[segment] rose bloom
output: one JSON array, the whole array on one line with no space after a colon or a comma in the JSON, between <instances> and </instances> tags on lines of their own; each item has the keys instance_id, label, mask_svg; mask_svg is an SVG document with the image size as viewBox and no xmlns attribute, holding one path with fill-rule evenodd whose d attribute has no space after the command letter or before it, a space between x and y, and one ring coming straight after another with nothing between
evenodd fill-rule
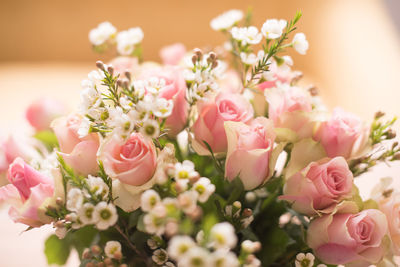
<instances>
[{"instance_id":1,"label":"rose bloom","mask_svg":"<svg viewBox=\"0 0 400 267\"><path fill-rule=\"evenodd\" d=\"M184 45L181 43L176 43L168 46L164 46L160 51L160 56L162 60L163 64L170 65L178 65L182 60L186 53L186 49Z\"/></svg>"},{"instance_id":2,"label":"rose bloom","mask_svg":"<svg viewBox=\"0 0 400 267\"><path fill-rule=\"evenodd\" d=\"M50 125L53 120L58 117L66 113L66 109L65 105L61 102L51 98L46 97L37 100L30 104L25 113L26 118L31 125L37 131L47 130L50 129Z\"/></svg>"},{"instance_id":3,"label":"rose bloom","mask_svg":"<svg viewBox=\"0 0 400 267\"><path fill-rule=\"evenodd\" d=\"M251 190L264 183L270 175L270 161L274 143L275 135L272 122L264 117L258 117L252 121L250 125L247 125L241 122L225 122L225 129L227 137L228 149L225 167L225 177L231 181L238 176L243 183L246 190Z\"/></svg>"},{"instance_id":4,"label":"rose bloom","mask_svg":"<svg viewBox=\"0 0 400 267\"><path fill-rule=\"evenodd\" d=\"M347 159L354 157L364 149L368 141L368 128L364 124L360 118L353 114L345 112L340 108L335 108L330 120L322 122L318 129L315 133L313 139L320 142L324 147L327 154L330 157L342 156Z\"/></svg>"},{"instance_id":5,"label":"rose bloom","mask_svg":"<svg viewBox=\"0 0 400 267\"><path fill-rule=\"evenodd\" d=\"M96 156L99 146L99 136L95 133L91 133L84 137L79 137L78 130L82 120L81 116L77 114L71 114L71 115L58 118L52 123L52 127L57 138L60 148L60 154L68 165L81 175L95 174L98 170L97 156Z\"/></svg>"},{"instance_id":6,"label":"rose bloom","mask_svg":"<svg viewBox=\"0 0 400 267\"><path fill-rule=\"evenodd\" d=\"M174 101L173 102L173 109L171 115L167 119L165 125L168 130L168 134L171 136L175 136L181 131L182 131L187 122L188 110L189 106L186 100L186 82L183 76L182 68L170 66L162 68L156 67L143 70L141 74L141 79L147 79L152 77L156 77L160 79L165 79L166 85L159 90L158 98L159 97Z\"/></svg>"},{"instance_id":7,"label":"rose bloom","mask_svg":"<svg viewBox=\"0 0 400 267\"><path fill-rule=\"evenodd\" d=\"M106 173L113 179L117 179L122 183L134 186L141 186L151 179L156 169L156 162L157 156L155 147L151 139L146 139L139 133L133 132L127 141L117 135L110 136L101 147L99 155L99 159L103 162Z\"/></svg>"},{"instance_id":8,"label":"rose bloom","mask_svg":"<svg viewBox=\"0 0 400 267\"><path fill-rule=\"evenodd\" d=\"M352 196L353 176L345 159L341 157L337 157L332 159L326 158L319 161L310 163L307 167L288 178L283 189L283 194L280 199L286 200L292 203L292 208L300 213L308 215L313 215L318 212L327 213L332 212L332 210L338 202Z\"/></svg>"},{"instance_id":9,"label":"rose bloom","mask_svg":"<svg viewBox=\"0 0 400 267\"><path fill-rule=\"evenodd\" d=\"M194 140L192 140L192 144L197 153L201 155L205 155L209 153L203 142L204 141L208 143L214 153L225 152L227 151L227 140L224 127L224 121L233 121L247 123L253 118L254 112L251 104L242 95L222 92L212 101L198 103L198 112L199 116L193 126Z\"/></svg>"},{"instance_id":10,"label":"rose bloom","mask_svg":"<svg viewBox=\"0 0 400 267\"><path fill-rule=\"evenodd\" d=\"M53 180L45 176L24 162L22 158L17 158L9 167L7 175L10 184L0 187L0 206L5 203L11 205L9 212L10 217L16 222L23 223L32 227L38 227L45 223L48 223L48 219L43 222L44 210L41 205L45 202L45 200L53 196L54 188Z\"/></svg>"},{"instance_id":11,"label":"rose bloom","mask_svg":"<svg viewBox=\"0 0 400 267\"><path fill-rule=\"evenodd\" d=\"M382 198L379 202L379 208L386 216L388 220L389 231L392 244L392 250L395 255L400 255L400 192L397 192L386 198Z\"/></svg>"},{"instance_id":12,"label":"rose bloom","mask_svg":"<svg viewBox=\"0 0 400 267\"><path fill-rule=\"evenodd\" d=\"M108 64L108 65L112 65L114 68L114 75L120 74L120 77L123 77L125 72L127 71L131 73L136 73L140 69L138 59L137 57L121 56L120 56L111 60Z\"/></svg>"},{"instance_id":13,"label":"rose bloom","mask_svg":"<svg viewBox=\"0 0 400 267\"><path fill-rule=\"evenodd\" d=\"M310 223L307 234L307 242L310 248L312 248L318 258L327 264L345 264L352 263L358 266L368 266L371 264L378 263L383 257L386 251L383 239L387 232L388 227L386 217L381 211L373 209L368 209L355 214L344 213L344 214L327 215L317 218Z\"/></svg>"}]
</instances>

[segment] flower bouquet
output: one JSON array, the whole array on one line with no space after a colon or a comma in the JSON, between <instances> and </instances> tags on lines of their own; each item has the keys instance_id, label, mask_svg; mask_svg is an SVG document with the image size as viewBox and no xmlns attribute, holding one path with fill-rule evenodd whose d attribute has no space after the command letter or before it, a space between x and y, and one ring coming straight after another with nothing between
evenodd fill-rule
<instances>
[{"instance_id":1,"label":"flower bouquet","mask_svg":"<svg viewBox=\"0 0 400 267\"><path fill-rule=\"evenodd\" d=\"M313 86L300 86L301 72L291 70L294 61L284 53L291 48L304 55L309 47L304 33L293 33L302 14L298 12L291 21L268 19L260 29L251 25L251 14L232 9L212 20L210 26L227 37L227 42L211 51L207 49L187 51L181 43L161 49L162 64L143 61L141 42L144 34L139 27L119 32L107 21L88 33L95 52L116 51L119 56L107 64L98 61L95 68L83 82L79 110L64 117L62 105L49 100L32 103L27 112L27 119L36 130L35 136L17 140L11 136L1 144L0 171L7 176L8 183L0 188L0 204L10 204L9 214L14 221L28 225L28 230L47 224L52 224L56 232L46 240L45 251L49 264L64 264L73 248L78 251L82 266L176 266L185 267L328 266L344 264L348 266L395 266L394 257L400 254L399 224L400 194L390 186L390 178L385 178L374 189L370 199L362 200L353 181L380 161L390 162L400 159L399 144L388 141L396 137L391 127L396 119L386 121L379 111L369 127L355 115L338 108L328 112Z\"/></svg>"}]
</instances>

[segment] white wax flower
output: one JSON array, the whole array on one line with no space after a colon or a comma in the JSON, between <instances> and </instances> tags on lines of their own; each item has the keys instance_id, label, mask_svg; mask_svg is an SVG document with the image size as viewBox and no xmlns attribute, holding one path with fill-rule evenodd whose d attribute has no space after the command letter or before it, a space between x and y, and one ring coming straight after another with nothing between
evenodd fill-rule
<instances>
[{"instance_id":1,"label":"white wax flower","mask_svg":"<svg viewBox=\"0 0 400 267\"><path fill-rule=\"evenodd\" d=\"M259 32L257 28L254 26L251 26L247 27L233 27L231 31L232 36L235 40L240 41L243 46L247 45L248 44L252 44L252 45L260 43L262 36Z\"/></svg>"},{"instance_id":2,"label":"white wax flower","mask_svg":"<svg viewBox=\"0 0 400 267\"><path fill-rule=\"evenodd\" d=\"M283 31L287 24L287 21L282 19L281 20L273 19L268 19L270 20L266 20L261 29L262 34L263 34L266 39L274 39L278 38L282 35Z\"/></svg>"},{"instance_id":3,"label":"white wax flower","mask_svg":"<svg viewBox=\"0 0 400 267\"><path fill-rule=\"evenodd\" d=\"M237 256L233 252L225 250L216 250L216 251L212 253L211 257L214 264L214 266L223 267L236 267L240 266Z\"/></svg>"},{"instance_id":4,"label":"white wax flower","mask_svg":"<svg viewBox=\"0 0 400 267\"><path fill-rule=\"evenodd\" d=\"M165 222L162 217L161 219L156 213L150 212L143 217L143 221L145 228L146 232L150 233L151 234L160 235L164 234L165 230Z\"/></svg>"},{"instance_id":5,"label":"white wax flower","mask_svg":"<svg viewBox=\"0 0 400 267\"><path fill-rule=\"evenodd\" d=\"M77 188L71 188L68 192L66 206L68 210L77 212L82 206L83 204L84 199L83 194L81 190Z\"/></svg>"},{"instance_id":6,"label":"white wax flower","mask_svg":"<svg viewBox=\"0 0 400 267\"><path fill-rule=\"evenodd\" d=\"M119 54L124 55L130 55L133 53L135 45L139 44L143 39L144 35L142 29L139 27L135 27L124 31L122 31L118 33L116 38L117 44L117 50Z\"/></svg>"},{"instance_id":7,"label":"white wax flower","mask_svg":"<svg viewBox=\"0 0 400 267\"><path fill-rule=\"evenodd\" d=\"M146 190L141 196L141 209L144 211L148 212L152 210L161 200L161 199L158 193L154 190L152 189L148 189L150 190Z\"/></svg>"},{"instance_id":8,"label":"white wax flower","mask_svg":"<svg viewBox=\"0 0 400 267\"><path fill-rule=\"evenodd\" d=\"M94 194L102 197L103 199L107 197L109 192L109 188L102 178L98 177L95 177L91 175L89 175L86 181L90 191Z\"/></svg>"},{"instance_id":9,"label":"white wax flower","mask_svg":"<svg viewBox=\"0 0 400 267\"><path fill-rule=\"evenodd\" d=\"M213 194L215 191L215 185L211 183L211 182L208 178L202 177L193 185L192 189L196 191L198 194L198 201L203 203L207 201L211 194Z\"/></svg>"},{"instance_id":10,"label":"white wax flower","mask_svg":"<svg viewBox=\"0 0 400 267\"><path fill-rule=\"evenodd\" d=\"M174 176L176 180L186 180L190 178L190 176L196 174L194 167L194 163L189 160L186 160L181 163L175 163L174 167L175 169Z\"/></svg>"},{"instance_id":11,"label":"white wax flower","mask_svg":"<svg viewBox=\"0 0 400 267\"><path fill-rule=\"evenodd\" d=\"M292 43L295 50L300 54L305 55L309 47L309 44L304 33L296 33L293 39Z\"/></svg>"},{"instance_id":12,"label":"white wax flower","mask_svg":"<svg viewBox=\"0 0 400 267\"><path fill-rule=\"evenodd\" d=\"M213 226L210 232L210 241L211 241L210 245L211 245L215 248L220 249L229 248L233 248L236 246L237 240L234 227L229 223L227 222L223 222L217 224Z\"/></svg>"},{"instance_id":13,"label":"white wax flower","mask_svg":"<svg viewBox=\"0 0 400 267\"><path fill-rule=\"evenodd\" d=\"M97 46L101 45L111 38L116 32L116 28L109 22L101 22L96 28L92 29L89 33L89 39L92 44Z\"/></svg>"},{"instance_id":14,"label":"white wax flower","mask_svg":"<svg viewBox=\"0 0 400 267\"><path fill-rule=\"evenodd\" d=\"M166 118L171 115L173 108L173 101L172 99L168 100L164 98L156 98L155 101L154 105L153 110L154 115L160 118Z\"/></svg>"},{"instance_id":15,"label":"white wax flower","mask_svg":"<svg viewBox=\"0 0 400 267\"><path fill-rule=\"evenodd\" d=\"M298 267L303 267L305 266L310 267L314 266L314 264L315 256L311 253L303 254L305 253L299 253L296 255L295 266Z\"/></svg>"},{"instance_id":16,"label":"white wax flower","mask_svg":"<svg viewBox=\"0 0 400 267\"><path fill-rule=\"evenodd\" d=\"M179 259L181 257L188 252L190 248L196 246L195 242L194 241L191 237L187 236L179 236L179 235L171 238L169 242L168 249L168 253L171 258L175 260Z\"/></svg>"},{"instance_id":17,"label":"white wax flower","mask_svg":"<svg viewBox=\"0 0 400 267\"><path fill-rule=\"evenodd\" d=\"M159 136L160 132L159 125L157 121L149 119L149 120L144 121L143 125L140 129L140 132L143 133L141 134L150 138L156 138Z\"/></svg>"},{"instance_id":18,"label":"white wax flower","mask_svg":"<svg viewBox=\"0 0 400 267\"><path fill-rule=\"evenodd\" d=\"M235 10L230 10L226 12L211 20L210 24L211 28L217 31L226 30L230 28L238 22L243 18L243 13L241 10L237 10L233 9Z\"/></svg>"},{"instance_id":19,"label":"white wax flower","mask_svg":"<svg viewBox=\"0 0 400 267\"><path fill-rule=\"evenodd\" d=\"M243 250L248 253L252 254L258 251L261 247L261 243L259 242L254 242L250 240L246 240L242 242L241 246L242 250Z\"/></svg>"},{"instance_id":20,"label":"white wax flower","mask_svg":"<svg viewBox=\"0 0 400 267\"><path fill-rule=\"evenodd\" d=\"M155 95L157 95L162 88L166 86L166 82L165 79L160 78L156 77L151 77L147 82L146 88L148 91L149 92Z\"/></svg>"},{"instance_id":21,"label":"white wax flower","mask_svg":"<svg viewBox=\"0 0 400 267\"><path fill-rule=\"evenodd\" d=\"M153 252L152 259L156 264L161 265L165 263L168 259L168 255L166 251L163 249L158 249Z\"/></svg>"},{"instance_id":22,"label":"white wax flower","mask_svg":"<svg viewBox=\"0 0 400 267\"><path fill-rule=\"evenodd\" d=\"M121 253L121 244L117 241L108 241L105 246L104 251L107 257L112 258L114 258L115 253Z\"/></svg>"},{"instance_id":23,"label":"white wax flower","mask_svg":"<svg viewBox=\"0 0 400 267\"><path fill-rule=\"evenodd\" d=\"M190 248L188 252L184 254L181 258L178 259L178 266L193 267L209 267L211 263L211 261L210 252L204 248L195 246L195 247Z\"/></svg>"},{"instance_id":24,"label":"white wax flower","mask_svg":"<svg viewBox=\"0 0 400 267\"><path fill-rule=\"evenodd\" d=\"M98 215L95 211L95 207L93 204L89 203L85 203L78 212L78 217L81 222L86 225L96 223L98 220Z\"/></svg>"},{"instance_id":25,"label":"white wax flower","mask_svg":"<svg viewBox=\"0 0 400 267\"><path fill-rule=\"evenodd\" d=\"M198 193L194 191L188 191L181 193L178 197L178 201L181 208L185 213L189 213L193 212L196 208L197 207Z\"/></svg>"},{"instance_id":26,"label":"white wax flower","mask_svg":"<svg viewBox=\"0 0 400 267\"><path fill-rule=\"evenodd\" d=\"M112 226L117 222L118 218L117 211L114 205L103 201L103 202L98 203L95 208L94 215L95 213L98 220L96 224L96 228L100 230L105 230Z\"/></svg>"}]
</instances>

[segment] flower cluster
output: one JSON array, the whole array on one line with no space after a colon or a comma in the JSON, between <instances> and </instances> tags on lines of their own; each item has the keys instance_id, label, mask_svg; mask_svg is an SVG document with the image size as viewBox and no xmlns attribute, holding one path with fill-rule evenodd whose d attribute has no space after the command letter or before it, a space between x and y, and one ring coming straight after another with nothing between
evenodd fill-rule
<instances>
[{"instance_id":1,"label":"flower cluster","mask_svg":"<svg viewBox=\"0 0 400 267\"><path fill-rule=\"evenodd\" d=\"M0 175L8 177L4 186L0 187L0 205L8 204L11 218L32 228L52 223L56 233L46 241L45 250L49 263L64 264L71 247L78 251L83 266L141 266L190 267L211 266L220 267L297 266L306 267L334 265L365 266L390 264L400 253L399 228L400 194L386 178L374 189L370 199L362 199L354 181L378 163L400 160L400 145L392 140L397 136L392 128L395 119L385 121L382 111L376 114L371 126L352 113L336 108L331 112L324 106L315 87L300 86L301 73L292 69L294 64L289 48L305 55L309 47L304 33L293 33L302 14L298 12L292 20L269 19L259 28L251 24L251 14L232 9L212 20L211 27L227 37L227 42L214 50L196 48L188 52L183 44L174 44L163 48L160 53L162 63L142 62L141 47L143 33L139 27L119 32L106 21L90 32L89 38L96 52L101 52L115 46L119 56L107 63L97 60L96 67L82 83L81 100L77 111L67 114L61 104L50 99L40 100L28 107L27 118L36 133L28 138L12 136L0 142Z\"/></svg>"}]
</instances>

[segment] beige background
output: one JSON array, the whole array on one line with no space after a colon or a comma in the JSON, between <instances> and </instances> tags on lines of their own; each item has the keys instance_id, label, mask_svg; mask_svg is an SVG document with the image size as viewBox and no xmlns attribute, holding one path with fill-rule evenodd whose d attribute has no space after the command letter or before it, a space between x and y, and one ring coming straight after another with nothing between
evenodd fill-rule
<instances>
[{"instance_id":1,"label":"beige background","mask_svg":"<svg viewBox=\"0 0 400 267\"><path fill-rule=\"evenodd\" d=\"M64 101L72 108L77 105L81 81L93 67L96 59L108 60L112 55L101 56L92 53L87 37L88 31L104 20L110 20L119 30L139 25L145 31L144 46L146 60L158 60L159 47L179 41L183 42L190 48L222 44L223 37L209 28L210 19L225 10L233 8L245 9L251 4L254 8L254 25L261 26L264 20L272 17L290 19L298 9L304 12L299 27L307 36L311 48L306 56L293 55L296 69L302 70L307 78L319 88L323 98L330 108L339 105L369 121L377 109L385 110L390 115L399 115L400 90L399 86L400 62L399 36L383 2L375 0L255 1L192 1L188 0L132 1L72 0L68 1L54 0L0 0L0 133L30 131L23 121L23 112L31 100L44 95L54 96ZM0 212L0 266L47 266L43 254L43 241L50 229L38 229L19 235L26 227L11 223L4 210ZM361 186L363 195L367 196L369 190L378 178L389 174L399 180L400 167L389 169L384 165L376 168L374 173L357 181ZM78 266L73 260L69 266Z\"/></svg>"}]
</instances>

